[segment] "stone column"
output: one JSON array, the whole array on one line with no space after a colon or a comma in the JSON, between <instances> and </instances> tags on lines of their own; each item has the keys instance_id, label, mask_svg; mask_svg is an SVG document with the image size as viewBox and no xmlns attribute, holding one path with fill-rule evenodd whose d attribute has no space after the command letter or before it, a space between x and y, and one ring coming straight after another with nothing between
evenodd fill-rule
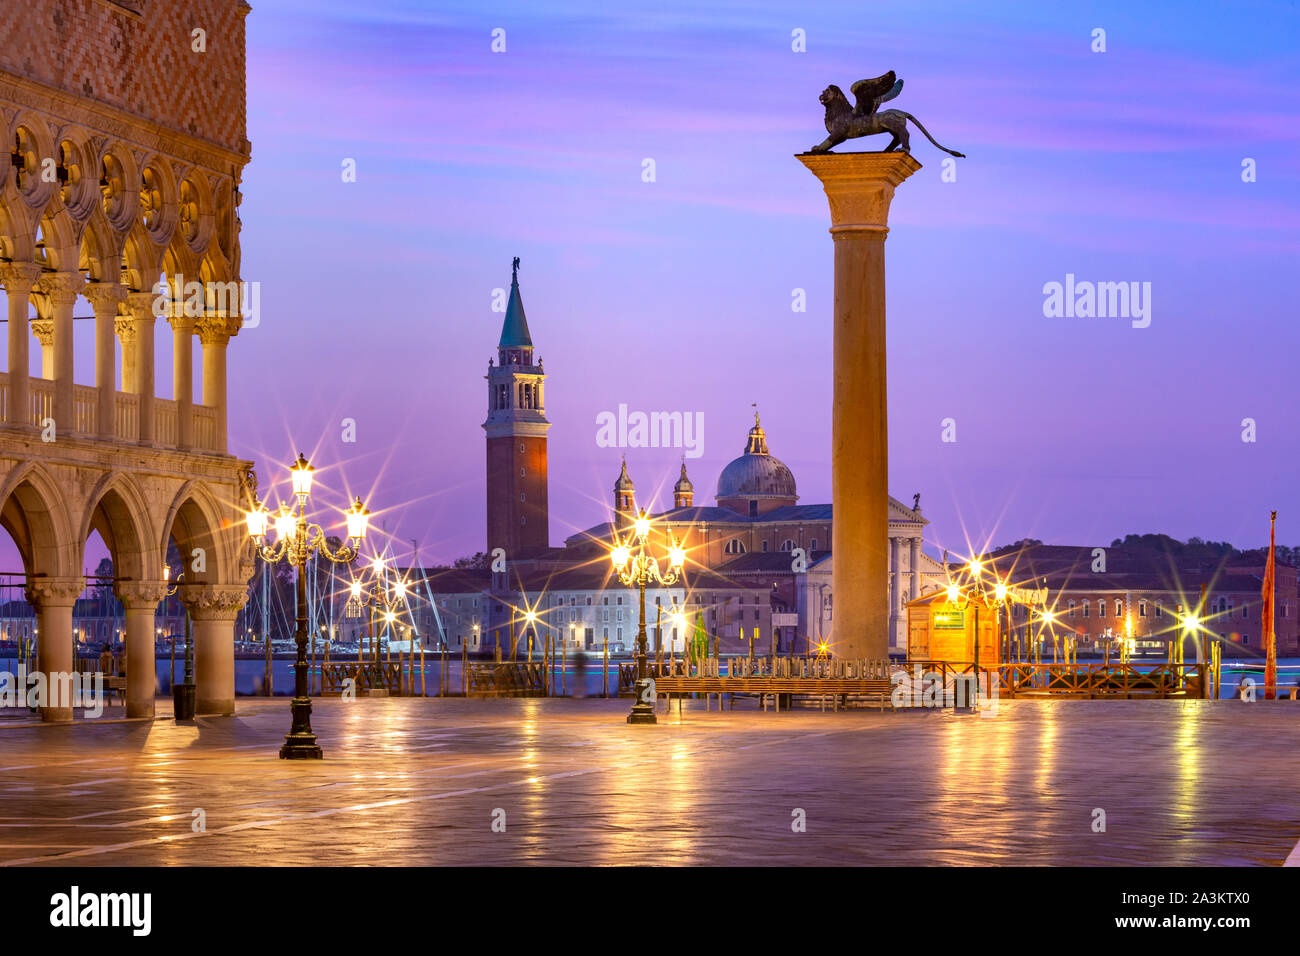
<instances>
[{"instance_id":1,"label":"stone column","mask_svg":"<svg viewBox=\"0 0 1300 956\"><path fill-rule=\"evenodd\" d=\"M92 306L96 317L95 334L95 384L97 391L97 433L100 438L109 439L116 438L116 357L114 336L118 323L117 309L120 302L124 301L128 293L124 285L108 282L95 282L87 285L83 293ZM135 436L120 436L126 438Z\"/></svg>"},{"instance_id":2,"label":"stone column","mask_svg":"<svg viewBox=\"0 0 1300 956\"><path fill-rule=\"evenodd\" d=\"M892 646L898 633L898 624L902 613L903 601L902 595L904 578L901 567L901 539L894 536L889 536L889 572L890 604L889 627L889 644Z\"/></svg>"},{"instance_id":3,"label":"stone column","mask_svg":"<svg viewBox=\"0 0 1300 956\"><path fill-rule=\"evenodd\" d=\"M42 378L49 381L53 381L54 375L54 354L53 350L54 324L51 319L36 318L31 320L29 324L32 334L37 340L41 347L42 369Z\"/></svg>"},{"instance_id":4,"label":"stone column","mask_svg":"<svg viewBox=\"0 0 1300 956\"><path fill-rule=\"evenodd\" d=\"M234 628L236 619L248 596L246 587L237 585L181 585L181 597L193 620L195 654L196 715L233 715L235 691L234 658Z\"/></svg>"},{"instance_id":5,"label":"stone column","mask_svg":"<svg viewBox=\"0 0 1300 956\"><path fill-rule=\"evenodd\" d=\"M200 321L197 327L203 350L203 404L214 410L216 432L214 442L215 447L209 450L223 454L227 453L227 350L230 337L230 320L223 316L207 317Z\"/></svg>"},{"instance_id":6,"label":"stone column","mask_svg":"<svg viewBox=\"0 0 1300 956\"><path fill-rule=\"evenodd\" d=\"M4 283L8 304L8 364L9 392L5 418L7 424L26 427L31 425L30 406L28 316L30 294L41 274L41 268L33 263L11 263L0 265L0 280Z\"/></svg>"},{"instance_id":7,"label":"stone column","mask_svg":"<svg viewBox=\"0 0 1300 956\"><path fill-rule=\"evenodd\" d=\"M911 596L914 601L921 596L922 581L921 568L921 547L922 539L918 537L910 538L909 566L911 577Z\"/></svg>"},{"instance_id":8,"label":"stone column","mask_svg":"<svg viewBox=\"0 0 1300 956\"><path fill-rule=\"evenodd\" d=\"M41 719L46 722L65 722L73 720L73 708L69 700L55 698L56 687L62 686L66 692L68 685L66 676L74 673L73 611L76 601L86 586L83 578L29 578L26 594L28 600L37 611L37 670L44 674L47 697L41 709Z\"/></svg>"},{"instance_id":9,"label":"stone column","mask_svg":"<svg viewBox=\"0 0 1300 956\"><path fill-rule=\"evenodd\" d=\"M188 450L194 447L193 395L193 351L192 346L195 327L195 319L183 316L173 316L169 319L173 332L173 369L174 397L177 403L178 420L177 444L180 449Z\"/></svg>"},{"instance_id":10,"label":"stone column","mask_svg":"<svg viewBox=\"0 0 1300 956\"><path fill-rule=\"evenodd\" d=\"M155 316L153 312L153 304L156 296L151 292L139 293L129 293L127 301L133 322L135 339L135 392L139 397L138 420L138 443L149 446L155 442L155 393L154 334Z\"/></svg>"},{"instance_id":11,"label":"stone column","mask_svg":"<svg viewBox=\"0 0 1300 956\"><path fill-rule=\"evenodd\" d=\"M138 394L137 358L135 320L128 316L118 316L115 325L115 331L121 346L122 366L121 386L124 393ZM122 435L123 439L134 439L135 435Z\"/></svg>"},{"instance_id":12,"label":"stone column","mask_svg":"<svg viewBox=\"0 0 1300 956\"><path fill-rule=\"evenodd\" d=\"M67 434L78 431L75 411L74 380L73 321L74 308L85 280L80 273L46 273L37 284L50 303L52 317L53 345L52 349L54 390L53 416L58 434Z\"/></svg>"},{"instance_id":13,"label":"stone column","mask_svg":"<svg viewBox=\"0 0 1300 956\"><path fill-rule=\"evenodd\" d=\"M166 588L162 582L120 582L114 590L125 609L126 671L127 684L126 701L126 717L131 718L153 718L155 714L155 700L157 692L157 673L155 631L156 612L159 604L166 596Z\"/></svg>"},{"instance_id":14,"label":"stone column","mask_svg":"<svg viewBox=\"0 0 1300 956\"><path fill-rule=\"evenodd\" d=\"M888 651L886 591L887 583L888 492L884 242L888 229L888 211L896 186L922 166L906 152L869 153L805 154L797 156L821 181L829 202L834 252L832 456L834 641L838 656L883 659Z\"/></svg>"}]
</instances>

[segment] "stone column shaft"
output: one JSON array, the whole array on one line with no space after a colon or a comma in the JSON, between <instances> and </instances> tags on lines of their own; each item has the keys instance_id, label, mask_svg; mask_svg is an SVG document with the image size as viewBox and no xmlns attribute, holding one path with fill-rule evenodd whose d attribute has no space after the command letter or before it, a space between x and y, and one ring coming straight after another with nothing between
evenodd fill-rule
<instances>
[{"instance_id":1,"label":"stone column shaft","mask_svg":"<svg viewBox=\"0 0 1300 956\"><path fill-rule=\"evenodd\" d=\"M227 453L227 350L230 339L229 320L224 317L203 319L198 328L203 350L203 404L214 410L216 432L214 442L216 447L210 450L223 454Z\"/></svg>"},{"instance_id":2,"label":"stone column shaft","mask_svg":"<svg viewBox=\"0 0 1300 956\"><path fill-rule=\"evenodd\" d=\"M914 537L910 539L909 566L911 577L911 596L913 600L921 596L922 581L921 570L921 538Z\"/></svg>"},{"instance_id":3,"label":"stone column shaft","mask_svg":"<svg viewBox=\"0 0 1300 956\"><path fill-rule=\"evenodd\" d=\"M74 389L73 312L79 293L85 282L81 273L53 273L42 276L38 287L50 302L52 329L52 369L46 374L54 380L53 416L58 433L70 433L77 430Z\"/></svg>"},{"instance_id":4,"label":"stone column shaft","mask_svg":"<svg viewBox=\"0 0 1300 956\"><path fill-rule=\"evenodd\" d=\"M155 316L153 310L155 296L151 293L131 293L128 300L134 327L135 347L134 391L139 397L137 441L141 444L148 445L155 443L155 387L154 334Z\"/></svg>"},{"instance_id":5,"label":"stone column shaft","mask_svg":"<svg viewBox=\"0 0 1300 956\"><path fill-rule=\"evenodd\" d=\"M5 417L8 425L30 426L30 387L29 364L30 359L28 317L30 294L41 272L40 267L33 263L10 263L0 267L0 280L4 281L8 305L8 360L9 394Z\"/></svg>"},{"instance_id":6,"label":"stone column shaft","mask_svg":"<svg viewBox=\"0 0 1300 956\"><path fill-rule=\"evenodd\" d=\"M888 230L888 213L895 187L921 167L907 152L877 153L807 154L797 156L823 184L829 203L834 251L832 456L834 643L837 656L882 659L888 654L888 476L884 240Z\"/></svg>"},{"instance_id":7,"label":"stone column shaft","mask_svg":"<svg viewBox=\"0 0 1300 956\"><path fill-rule=\"evenodd\" d=\"M234 713L235 688L234 671L234 630L236 618L247 599L247 588L242 586L182 585L182 598L193 619L195 653L196 714L229 716Z\"/></svg>"},{"instance_id":8,"label":"stone column shaft","mask_svg":"<svg viewBox=\"0 0 1300 956\"><path fill-rule=\"evenodd\" d=\"M37 670L44 674L47 697L41 709L41 720L47 722L64 722L73 720L73 708L70 701L55 699L56 687L61 684L66 687L65 675L74 674L73 608L85 585L84 579L56 578L35 578L30 580L27 590L27 598L37 611Z\"/></svg>"},{"instance_id":9,"label":"stone column shaft","mask_svg":"<svg viewBox=\"0 0 1300 956\"><path fill-rule=\"evenodd\" d=\"M95 384L97 391L97 433L100 438L113 439L116 435L116 351L115 334L118 322L117 307L127 294L123 286L113 283L98 282L86 285L84 295L91 303L95 313ZM120 436L126 438L135 436Z\"/></svg>"},{"instance_id":10,"label":"stone column shaft","mask_svg":"<svg viewBox=\"0 0 1300 956\"><path fill-rule=\"evenodd\" d=\"M173 371L174 393L178 411L178 448L189 450L194 446L193 387L193 341L195 322L193 318L183 317L171 317L170 322L173 332Z\"/></svg>"},{"instance_id":11,"label":"stone column shaft","mask_svg":"<svg viewBox=\"0 0 1300 956\"><path fill-rule=\"evenodd\" d=\"M890 576L889 580L890 594L889 642L892 646L898 632L898 624L902 615L903 601L903 584L904 578L901 566L901 538L890 536L889 541Z\"/></svg>"},{"instance_id":12,"label":"stone column shaft","mask_svg":"<svg viewBox=\"0 0 1300 956\"><path fill-rule=\"evenodd\" d=\"M126 701L126 714L128 718L153 718L155 714L155 700L157 692L157 672L155 630L156 613L159 603L165 598L166 592L163 582L124 582L117 586L116 592L125 609L126 671L127 684Z\"/></svg>"}]
</instances>

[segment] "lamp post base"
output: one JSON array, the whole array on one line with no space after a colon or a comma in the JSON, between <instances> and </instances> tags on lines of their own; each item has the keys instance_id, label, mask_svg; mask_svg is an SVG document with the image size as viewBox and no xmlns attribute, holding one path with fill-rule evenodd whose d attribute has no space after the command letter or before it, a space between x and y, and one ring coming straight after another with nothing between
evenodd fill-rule
<instances>
[{"instance_id":1,"label":"lamp post base","mask_svg":"<svg viewBox=\"0 0 1300 956\"><path fill-rule=\"evenodd\" d=\"M655 700L654 681L644 678L636 681L634 688L636 702L627 718L627 724L657 724L653 702Z\"/></svg>"},{"instance_id":2,"label":"lamp post base","mask_svg":"<svg viewBox=\"0 0 1300 956\"><path fill-rule=\"evenodd\" d=\"M280 759L323 759L323 750L316 742L317 738L310 726L311 700L304 697L294 697L292 704L293 722L291 730L285 737L285 741L280 750Z\"/></svg>"}]
</instances>

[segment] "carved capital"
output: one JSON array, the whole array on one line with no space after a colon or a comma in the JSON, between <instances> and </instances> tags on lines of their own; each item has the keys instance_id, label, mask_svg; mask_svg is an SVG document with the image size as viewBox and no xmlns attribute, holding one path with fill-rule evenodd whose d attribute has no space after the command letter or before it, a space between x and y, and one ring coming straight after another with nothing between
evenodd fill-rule
<instances>
[{"instance_id":1,"label":"carved capital","mask_svg":"<svg viewBox=\"0 0 1300 956\"><path fill-rule=\"evenodd\" d=\"M182 585L180 591L181 599L195 621L233 621L249 599L246 586L234 585L214 585L196 584L194 585Z\"/></svg>"},{"instance_id":2,"label":"carved capital","mask_svg":"<svg viewBox=\"0 0 1300 956\"><path fill-rule=\"evenodd\" d=\"M126 296L126 301L131 317L137 322L147 322L150 328L157 316L154 311L155 300L159 297L151 292L131 292Z\"/></svg>"},{"instance_id":3,"label":"carved capital","mask_svg":"<svg viewBox=\"0 0 1300 956\"><path fill-rule=\"evenodd\" d=\"M125 300L130 291L126 287L118 283L102 282L94 282L86 285L82 292L84 296L91 304L93 309L97 316L106 315L116 316L118 305Z\"/></svg>"},{"instance_id":4,"label":"carved capital","mask_svg":"<svg viewBox=\"0 0 1300 956\"><path fill-rule=\"evenodd\" d=\"M829 203L833 235L851 232L874 233L881 239L887 231L889 210L896 186L923 167L908 152L884 152L801 154L796 157L822 182Z\"/></svg>"},{"instance_id":5,"label":"carved capital","mask_svg":"<svg viewBox=\"0 0 1300 956\"><path fill-rule=\"evenodd\" d=\"M26 595L28 602L38 609L53 607L72 607L85 589L85 578L30 578L26 588Z\"/></svg>"},{"instance_id":6,"label":"carved capital","mask_svg":"<svg viewBox=\"0 0 1300 956\"><path fill-rule=\"evenodd\" d=\"M212 315L206 315L196 322L196 330L203 346L219 345L223 346L228 345L231 335L230 320L224 316Z\"/></svg>"},{"instance_id":7,"label":"carved capital","mask_svg":"<svg viewBox=\"0 0 1300 956\"><path fill-rule=\"evenodd\" d=\"M39 291L48 298L53 305L67 307L74 305L85 284L85 280L81 273L46 273L42 275L37 284Z\"/></svg>"},{"instance_id":8,"label":"carved capital","mask_svg":"<svg viewBox=\"0 0 1300 956\"><path fill-rule=\"evenodd\" d=\"M139 581L121 581L116 584L114 590L118 599L127 610L149 610L156 609L158 605L166 596L167 588L165 582Z\"/></svg>"},{"instance_id":9,"label":"carved capital","mask_svg":"<svg viewBox=\"0 0 1300 956\"><path fill-rule=\"evenodd\" d=\"M195 334L197 322L195 318L182 315L172 315L167 317L168 323L175 332L187 333L191 335Z\"/></svg>"},{"instance_id":10,"label":"carved capital","mask_svg":"<svg viewBox=\"0 0 1300 956\"><path fill-rule=\"evenodd\" d=\"M134 319L126 316L119 316L115 321L115 332L121 342L124 349L133 346L136 340L136 328Z\"/></svg>"},{"instance_id":11,"label":"carved capital","mask_svg":"<svg viewBox=\"0 0 1300 956\"><path fill-rule=\"evenodd\" d=\"M7 294L11 296L17 294L25 299L31 293L42 273L41 267L35 263L27 262L11 262L0 264L0 281L4 284Z\"/></svg>"},{"instance_id":12,"label":"carved capital","mask_svg":"<svg viewBox=\"0 0 1300 956\"><path fill-rule=\"evenodd\" d=\"M29 321L29 327L44 348L51 348L53 343L54 324L53 320L45 319L34 319Z\"/></svg>"}]
</instances>

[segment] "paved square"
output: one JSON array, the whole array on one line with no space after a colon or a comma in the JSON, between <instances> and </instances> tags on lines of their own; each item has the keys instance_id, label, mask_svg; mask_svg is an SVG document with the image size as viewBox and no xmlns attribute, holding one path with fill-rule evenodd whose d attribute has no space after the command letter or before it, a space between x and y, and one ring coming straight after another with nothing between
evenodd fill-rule
<instances>
[{"instance_id":1,"label":"paved square","mask_svg":"<svg viewBox=\"0 0 1300 956\"><path fill-rule=\"evenodd\" d=\"M651 728L625 725L626 700L316 700L313 723L327 756L323 762L281 762L276 752L289 723L288 700L240 699L238 716L178 726L171 721L86 723L75 726L0 727L0 864L145 865L671 864L675 865L944 864L1282 864L1300 838L1299 707L1289 702L1011 701L991 717L937 713L712 711L691 705ZM1092 833L1093 808L1106 810L1107 832ZM792 832L794 810L806 811L807 832ZM491 830L496 810L505 812L505 833ZM197 810L202 810L207 832L193 832Z\"/></svg>"}]
</instances>

